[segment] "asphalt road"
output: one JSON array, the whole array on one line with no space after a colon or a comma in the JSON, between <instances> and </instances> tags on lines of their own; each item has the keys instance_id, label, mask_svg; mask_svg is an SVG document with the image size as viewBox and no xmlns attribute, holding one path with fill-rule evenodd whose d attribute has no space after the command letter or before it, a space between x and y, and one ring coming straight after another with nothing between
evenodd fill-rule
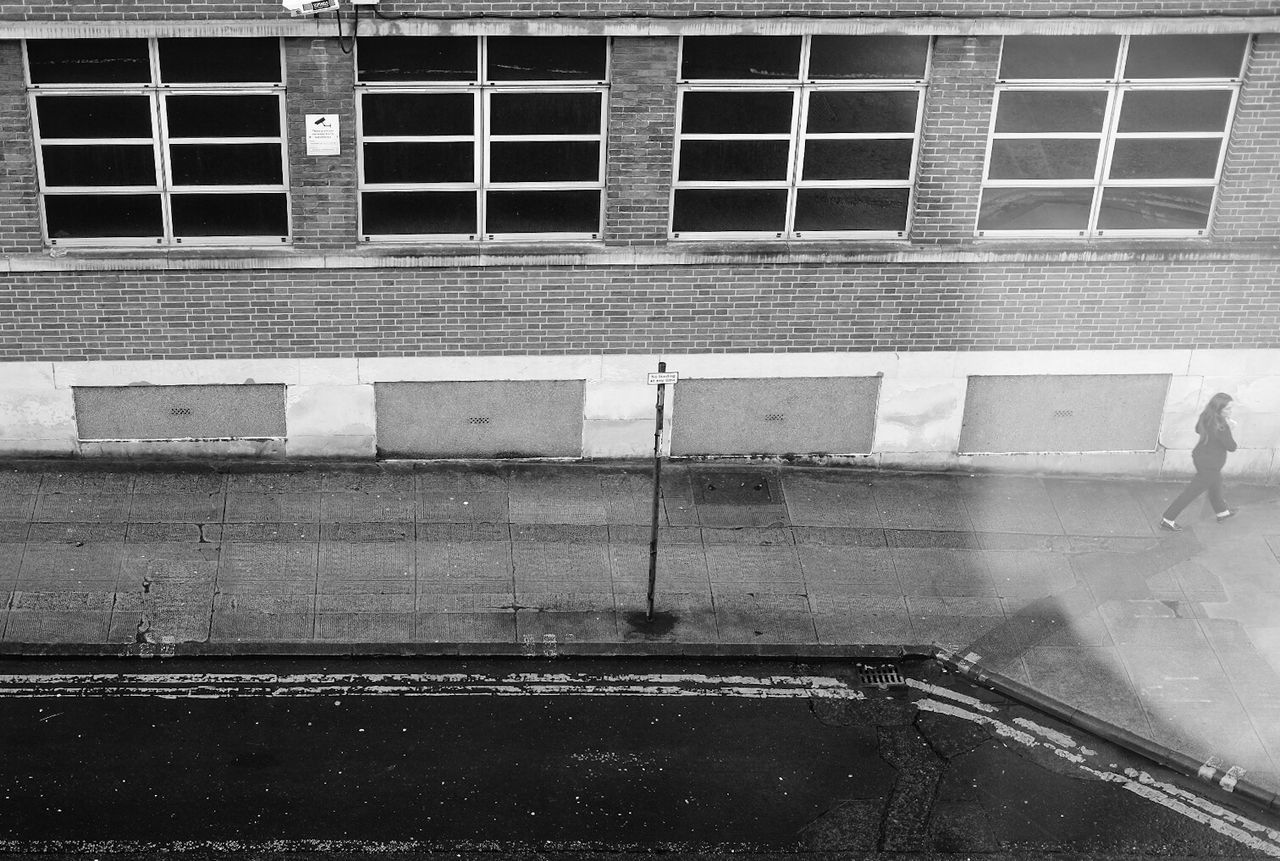
<instances>
[{"instance_id":1,"label":"asphalt road","mask_svg":"<svg viewBox=\"0 0 1280 861\"><path fill-rule=\"evenodd\" d=\"M910 686L870 687L853 664L558 661L135 661L0 664L0 853L51 852L89 857L165 849L207 853L559 854L667 851L681 855L843 852L899 858L1064 853L1069 856L1280 857L1280 824L1202 783L1176 776L922 662L899 667Z\"/></svg>"}]
</instances>

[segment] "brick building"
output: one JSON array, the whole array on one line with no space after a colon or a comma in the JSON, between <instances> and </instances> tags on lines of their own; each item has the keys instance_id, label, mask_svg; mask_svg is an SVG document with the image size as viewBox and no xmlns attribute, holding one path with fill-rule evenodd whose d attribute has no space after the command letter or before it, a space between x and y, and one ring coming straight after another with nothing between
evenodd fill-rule
<instances>
[{"instance_id":1,"label":"brick building","mask_svg":"<svg viewBox=\"0 0 1280 861\"><path fill-rule=\"evenodd\" d=\"M661 359L682 378L669 397L672 454L828 454L890 466L1162 474L1188 471L1195 413L1215 390L1235 394L1242 447L1227 469L1262 480L1280 474L1280 15L1260 0L870 2L675 0L641 6L610 0L543 5L505 0L461 0L447 9L396 0L298 18L267 2L0 3L0 245L0 454L167 455L222 453L278 457L475 456L642 457L652 450L654 392L644 377Z\"/></svg>"}]
</instances>

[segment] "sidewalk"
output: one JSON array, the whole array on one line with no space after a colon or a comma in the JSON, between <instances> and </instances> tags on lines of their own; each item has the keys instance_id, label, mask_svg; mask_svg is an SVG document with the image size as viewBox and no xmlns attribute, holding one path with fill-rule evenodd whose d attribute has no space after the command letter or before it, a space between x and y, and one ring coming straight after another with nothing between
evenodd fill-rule
<instances>
[{"instance_id":1,"label":"sidewalk","mask_svg":"<svg viewBox=\"0 0 1280 861\"><path fill-rule=\"evenodd\" d=\"M645 465L475 463L320 466L227 463L165 467L60 461L0 465L0 599L0 654L189 654L389 652L407 654L752 654L867 657L927 651L937 644L1077 710L1201 761L1242 767L1253 786L1280 792L1280 487L1227 487L1241 515L1220 525L1199 502L1183 514L1184 533L1161 533L1154 526L1177 485L1133 481L892 473L735 463L665 464L655 622L645 622L652 475Z\"/></svg>"}]
</instances>

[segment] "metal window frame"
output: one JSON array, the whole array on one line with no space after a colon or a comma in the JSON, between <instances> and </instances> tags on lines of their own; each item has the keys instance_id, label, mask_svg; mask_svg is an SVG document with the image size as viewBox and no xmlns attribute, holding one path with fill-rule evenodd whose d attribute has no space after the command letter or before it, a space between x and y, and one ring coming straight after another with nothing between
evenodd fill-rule
<instances>
[{"instance_id":1,"label":"metal window frame","mask_svg":"<svg viewBox=\"0 0 1280 861\"><path fill-rule=\"evenodd\" d=\"M285 60L283 40L276 40L280 56L281 81L269 82L164 83L160 72L159 37L146 37L150 79L147 83L32 84L26 39L22 41L24 83L27 93L36 158L42 238L49 246L273 246L292 242L292 207L287 148ZM50 236L44 202L50 197L74 195L130 195L155 193L160 198L163 234L158 236L58 238ZM118 96L123 95L143 96L150 100L151 138L44 138L40 130L36 102L38 97L77 96ZM276 98L279 121L277 136L181 138L174 140L169 135L165 101L169 95L271 95ZM286 209L286 233L282 235L259 235L179 236L174 234L172 196L195 194L270 194L283 197ZM102 145L152 143L157 180L150 186L61 186L51 190L46 184L43 155L44 146ZM175 185L172 180L171 145L176 142L218 144L269 143L278 145L282 183L266 185Z\"/></svg>"},{"instance_id":2,"label":"metal window frame","mask_svg":"<svg viewBox=\"0 0 1280 861\"><path fill-rule=\"evenodd\" d=\"M603 36L605 51L605 80L495 81L488 78L488 36L475 36L477 55L477 78L471 81L355 82L356 102L358 225L361 242L507 242L599 240L603 234L607 148L608 101L613 40ZM426 192L471 190L476 196L476 230L463 234L374 234L365 231L363 201L365 193L407 191ZM599 204L595 231L586 232L501 233L488 231L488 191L549 191L598 190ZM472 94L473 122L471 135L367 135L364 130L363 100L366 95L384 94ZM591 134L494 135L491 131L491 101L493 94L541 94L598 92L600 98L598 132ZM365 179L364 144L382 142L468 142L473 146L473 181L468 183L371 183ZM596 181L496 182L489 179L491 143L519 141L596 141L599 145Z\"/></svg>"},{"instance_id":3,"label":"metal window frame","mask_svg":"<svg viewBox=\"0 0 1280 861\"><path fill-rule=\"evenodd\" d=\"M802 36L798 77L794 79L677 79L674 161L669 203L668 235L670 239L694 241L748 239L831 239L892 240L905 239L911 232L915 195L915 188L921 144L925 98L933 62L932 39L927 47L924 77L909 79L815 79L810 76L812 35ZM786 189L788 194L783 231L674 231L676 193L680 190L708 188L744 189ZM795 230L795 215L799 190L838 188L908 188L906 221L902 230ZM793 92L792 124L788 134L685 134L683 130L683 105L686 92ZM917 92L915 125L913 132L857 133L806 133L811 94L824 91L849 92ZM684 140L782 140L790 140L786 180L728 181L680 180L680 159ZM805 146L808 140L913 140L907 178L893 180L802 180ZM681 39L676 69L682 68L685 39Z\"/></svg>"},{"instance_id":4,"label":"metal window frame","mask_svg":"<svg viewBox=\"0 0 1280 861\"><path fill-rule=\"evenodd\" d=\"M996 84L989 124L980 195L985 195L988 188L1091 188L1094 193L1085 229L984 229L978 226L981 213L981 196L975 220L976 238L1019 239L1067 238L1078 239L1117 238L1197 238L1209 235L1218 200L1220 182L1243 79L1253 39L1246 41L1238 74L1232 78L1123 78L1132 36L1122 35L1111 77L1106 79L999 79ZM1105 192L1111 188L1159 188L1164 187L1213 188L1213 193L1204 228L1175 228L1098 229L1098 221ZM1107 91L1108 97L1102 124L1097 132L1008 133L995 131L1000 102L1004 92ZM1222 131L1118 132L1118 126L1126 94L1152 91L1230 91L1230 103ZM1060 180L990 179L994 142L1015 139L1099 139L1099 151L1093 179ZM1218 156L1213 178L1111 179L1110 173L1117 141L1132 139L1152 140L1171 139L1219 139Z\"/></svg>"}]
</instances>

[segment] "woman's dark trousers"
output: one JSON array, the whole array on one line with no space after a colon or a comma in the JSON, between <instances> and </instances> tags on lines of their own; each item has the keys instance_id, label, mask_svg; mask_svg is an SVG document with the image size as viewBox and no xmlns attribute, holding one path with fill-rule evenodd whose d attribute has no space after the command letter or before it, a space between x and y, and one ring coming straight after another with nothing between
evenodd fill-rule
<instances>
[{"instance_id":1,"label":"woman's dark trousers","mask_svg":"<svg viewBox=\"0 0 1280 861\"><path fill-rule=\"evenodd\" d=\"M1191 482L1169 506L1163 515L1164 519L1172 521L1200 494L1207 492L1210 503L1216 513L1220 514L1228 509L1222 495L1222 479L1221 470L1198 470Z\"/></svg>"}]
</instances>

